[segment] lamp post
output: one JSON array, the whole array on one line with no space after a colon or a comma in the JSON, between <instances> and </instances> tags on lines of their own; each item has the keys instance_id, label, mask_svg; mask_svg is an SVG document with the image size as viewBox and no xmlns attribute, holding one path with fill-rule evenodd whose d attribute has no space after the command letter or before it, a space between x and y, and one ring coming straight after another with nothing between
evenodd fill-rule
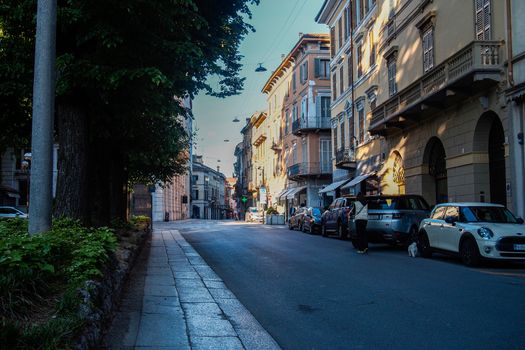
<instances>
[{"instance_id":1,"label":"lamp post","mask_svg":"<svg viewBox=\"0 0 525 350\"><path fill-rule=\"evenodd\" d=\"M29 218L29 234L32 235L50 230L51 225L52 203L52 190L53 124L55 89L56 30L57 0L38 0L37 11L37 26L36 35L33 98L32 137L32 172L33 178L30 183L30 200L31 206Z\"/></svg>"}]
</instances>

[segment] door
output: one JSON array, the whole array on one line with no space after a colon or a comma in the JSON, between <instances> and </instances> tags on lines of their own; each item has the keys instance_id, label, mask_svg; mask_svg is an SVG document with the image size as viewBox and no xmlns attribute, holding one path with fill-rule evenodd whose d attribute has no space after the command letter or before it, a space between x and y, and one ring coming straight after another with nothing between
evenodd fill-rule
<instances>
[{"instance_id":1,"label":"door","mask_svg":"<svg viewBox=\"0 0 525 350\"><path fill-rule=\"evenodd\" d=\"M444 224L444 215L447 207L441 206L436 209L431 217L428 221L428 225L425 226L425 230L427 234L431 247L436 248L440 248L441 246L440 238L442 225Z\"/></svg>"},{"instance_id":2,"label":"door","mask_svg":"<svg viewBox=\"0 0 525 350\"><path fill-rule=\"evenodd\" d=\"M451 206L447 208L445 213L445 217L455 222L451 223L444 222L442 226L442 231L440 236L441 244L442 249L455 252L459 252L459 243L462 233L462 231L458 228L457 224L460 220L460 216L459 207Z\"/></svg>"}]
</instances>

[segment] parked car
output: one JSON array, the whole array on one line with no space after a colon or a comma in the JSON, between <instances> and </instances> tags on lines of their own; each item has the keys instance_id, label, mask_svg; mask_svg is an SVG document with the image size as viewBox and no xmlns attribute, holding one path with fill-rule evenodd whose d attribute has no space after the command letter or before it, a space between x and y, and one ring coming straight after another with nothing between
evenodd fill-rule
<instances>
[{"instance_id":1,"label":"parked car","mask_svg":"<svg viewBox=\"0 0 525 350\"><path fill-rule=\"evenodd\" d=\"M295 228L302 230L303 220L305 214L307 209L306 207L300 207L293 211L293 215L289 218L288 223L288 227L290 230L297 229Z\"/></svg>"},{"instance_id":2,"label":"parked car","mask_svg":"<svg viewBox=\"0 0 525 350\"><path fill-rule=\"evenodd\" d=\"M8 206L0 206L0 218L28 218L28 214L27 214L16 208Z\"/></svg>"},{"instance_id":3,"label":"parked car","mask_svg":"<svg viewBox=\"0 0 525 350\"><path fill-rule=\"evenodd\" d=\"M368 204L368 221L366 230L368 239L372 243L409 244L417 239L419 225L422 220L429 217L430 212L430 208L424 198L418 195L379 195L375 196L367 196ZM349 228L350 236L352 240L356 240L356 233L354 220L353 216L354 212L350 211Z\"/></svg>"},{"instance_id":4,"label":"parked car","mask_svg":"<svg viewBox=\"0 0 525 350\"><path fill-rule=\"evenodd\" d=\"M525 226L522 218L517 218L507 209L502 205L486 203L444 203L436 206L432 212L430 218L423 220L419 228L418 246L421 256L430 258L433 252L444 252L460 256L464 264L468 266L477 266L484 259L517 260L525 261Z\"/></svg>"},{"instance_id":5,"label":"parked car","mask_svg":"<svg viewBox=\"0 0 525 350\"><path fill-rule=\"evenodd\" d=\"M309 207L306 211L303 216L302 227L302 231L305 232L312 233L317 230L320 231L321 227L321 220L322 212L321 208L315 207Z\"/></svg>"},{"instance_id":6,"label":"parked car","mask_svg":"<svg viewBox=\"0 0 525 350\"><path fill-rule=\"evenodd\" d=\"M351 210L356 199L355 197L342 197L334 200L327 210L322 214L321 223L321 232L323 237L327 236L329 231L335 231L340 239L346 239L348 232L348 222L349 214Z\"/></svg>"},{"instance_id":7,"label":"parked car","mask_svg":"<svg viewBox=\"0 0 525 350\"><path fill-rule=\"evenodd\" d=\"M263 222L263 214L255 207L249 207L246 213L246 221L251 222Z\"/></svg>"}]
</instances>

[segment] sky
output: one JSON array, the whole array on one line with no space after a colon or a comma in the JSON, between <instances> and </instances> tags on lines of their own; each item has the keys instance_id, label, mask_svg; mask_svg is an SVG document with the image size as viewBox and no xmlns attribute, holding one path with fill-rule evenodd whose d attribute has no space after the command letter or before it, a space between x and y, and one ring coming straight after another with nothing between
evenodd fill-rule
<instances>
[{"instance_id":1,"label":"sky","mask_svg":"<svg viewBox=\"0 0 525 350\"><path fill-rule=\"evenodd\" d=\"M323 0L261 0L260 5L252 7L252 19L248 22L255 27L256 32L248 35L241 44L240 52L244 57L242 61L243 67L240 75L246 78L243 92L239 95L221 99L208 96L203 93L198 95L193 102L193 112L195 117L194 128L197 133L195 140L195 154L203 155L205 164L213 168L220 166L220 171L230 178L233 173L234 154L235 146L243 140L240 131L245 124L245 120L256 111L266 110L266 96L261 91L268 78L280 63L282 54L288 54L299 39L299 33L328 33L327 27L316 23L315 18L323 3ZM268 70L260 74L254 71L260 62ZM236 117L241 120L238 124L231 121Z\"/></svg>"}]
</instances>

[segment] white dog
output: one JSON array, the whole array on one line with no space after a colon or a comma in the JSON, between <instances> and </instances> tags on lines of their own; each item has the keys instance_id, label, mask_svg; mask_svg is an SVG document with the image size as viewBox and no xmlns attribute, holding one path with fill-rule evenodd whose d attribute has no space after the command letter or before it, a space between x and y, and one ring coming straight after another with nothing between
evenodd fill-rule
<instances>
[{"instance_id":1,"label":"white dog","mask_svg":"<svg viewBox=\"0 0 525 350\"><path fill-rule=\"evenodd\" d=\"M408 253L410 257L416 257L418 252L417 244L418 243L414 242L408 246Z\"/></svg>"}]
</instances>

